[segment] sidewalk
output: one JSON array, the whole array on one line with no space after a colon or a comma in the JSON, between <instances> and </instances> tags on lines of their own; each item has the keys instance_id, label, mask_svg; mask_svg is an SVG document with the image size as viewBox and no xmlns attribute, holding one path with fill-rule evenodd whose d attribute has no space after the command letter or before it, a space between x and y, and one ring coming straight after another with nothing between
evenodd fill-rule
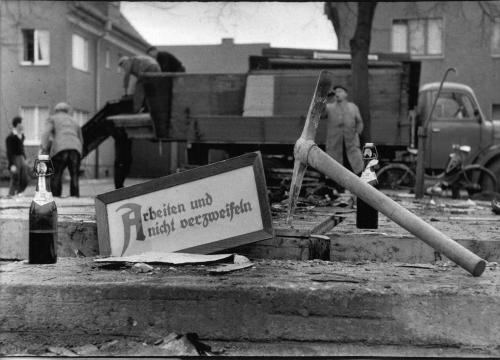
<instances>
[{"instance_id":1,"label":"sidewalk","mask_svg":"<svg viewBox=\"0 0 500 360\"><path fill-rule=\"evenodd\" d=\"M80 178L79 182L80 188L80 197L94 197L101 193L114 190L114 182L112 176L107 178L99 179L92 179ZM23 197L31 198L34 195L36 187L36 180L32 180L27 188L23 193ZM135 185L149 180L150 179L140 179L134 178L132 179L126 179L125 186ZM69 181L65 180L63 183L62 197L69 197ZM0 187L0 198L8 195L8 184L4 187Z\"/></svg>"}]
</instances>

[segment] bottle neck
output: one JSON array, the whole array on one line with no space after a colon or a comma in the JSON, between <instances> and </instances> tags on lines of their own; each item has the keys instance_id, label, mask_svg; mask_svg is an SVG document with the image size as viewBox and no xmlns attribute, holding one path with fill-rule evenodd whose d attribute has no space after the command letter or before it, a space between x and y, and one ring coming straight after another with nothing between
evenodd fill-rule
<instances>
[{"instance_id":1,"label":"bottle neck","mask_svg":"<svg viewBox=\"0 0 500 360\"><path fill-rule=\"evenodd\" d=\"M43 175L39 175L36 189L36 192L45 193L49 193L51 192L50 185L50 181L48 181L48 177L47 177Z\"/></svg>"},{"instance_id":2,"label":"bottle neck","mask_svg":"<svg viewBox=\"0 0 500 360\"><path fill-rule=\"evenodd\" d=\"M34 199L34 201L40 205L40 206L53 201L53 197L51 192L50 185L49 177L43 175L39 175L35 194Z\"/></svg>"}]
</instances>

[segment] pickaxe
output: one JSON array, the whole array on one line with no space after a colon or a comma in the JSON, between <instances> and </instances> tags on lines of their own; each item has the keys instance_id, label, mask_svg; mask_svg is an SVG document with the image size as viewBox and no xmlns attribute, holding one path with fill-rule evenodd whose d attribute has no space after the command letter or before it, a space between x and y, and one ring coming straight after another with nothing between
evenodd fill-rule
<instances>
[{"instance_id":1,"label":"pickaxe","mask_svg":"<svg viewBox=\"0 0 500 360\"><path fill-rule=\"evenodd\" d=\"M384 194L362 180L336 161L317 146L314 141L321 114L325 106L327 94L331 85L331 74L326 71L322 71L319 77L315 93L308 112L303 131L294 148L294 155L295 159L293 174L289 196L289 204L287 218L288 223L291 224L294 211L307 165L311 166L353 193L371 206L442 254L462 267L474 276L480 276L485 269L486 261L459 244Z\"/></svg>"}]
</instances>

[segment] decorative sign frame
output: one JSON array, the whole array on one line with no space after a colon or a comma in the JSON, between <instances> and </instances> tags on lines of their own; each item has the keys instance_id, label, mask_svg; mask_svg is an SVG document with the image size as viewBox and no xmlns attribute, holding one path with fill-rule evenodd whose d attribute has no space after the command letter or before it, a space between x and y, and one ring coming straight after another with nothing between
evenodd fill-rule
<instances>
[{"instance_id":1,"label":"decorative sign frame","mask_svg":"<svg viewBox=\"0 0 500 360\"><path fill-rule=\"evenodd\" d=\"M262 160L260 152L255 152L149 181L144 183L98 195L95 200L98 238L100 255L109 256L124 256L149 252L181 252L207 254L274 237Z\"/></svg>"}]
</instances>

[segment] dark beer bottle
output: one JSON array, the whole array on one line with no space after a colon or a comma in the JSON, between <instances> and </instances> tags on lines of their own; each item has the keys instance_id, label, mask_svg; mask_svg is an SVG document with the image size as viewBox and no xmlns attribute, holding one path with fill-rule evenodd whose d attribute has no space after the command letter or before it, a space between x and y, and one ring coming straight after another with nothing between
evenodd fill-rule
<instances>
[{"instance_id":1,"label":"dark beer bottle","mask_svg":"<svg viewBox=\"0 0 500 360\"><path fill-rule=\"evenodd\" d=\"M53 167L48 155L40 154L35 162L34 170L38 178L35 195L31 204L29 215L29 263L34 264L47 264L56 263L57 259L57 216L57 208L50 189L50 177L53 173Z\"/></svg>"},{"instance_id":2,"label":"dark beer bottle","mask_svg":"<svg viewBox=\"0 0 500 360\"><path fill-rule=\"evenodd\" d=\"M357 198L356 227L362 229L378 229L378 211L358 197ZM376 188L378 183L374 167L374 166L378 164L378 156L376 148L373 143L366 143L363 149L363 159L365 168L360 178Z\"/></svg>"}]
</instances>

